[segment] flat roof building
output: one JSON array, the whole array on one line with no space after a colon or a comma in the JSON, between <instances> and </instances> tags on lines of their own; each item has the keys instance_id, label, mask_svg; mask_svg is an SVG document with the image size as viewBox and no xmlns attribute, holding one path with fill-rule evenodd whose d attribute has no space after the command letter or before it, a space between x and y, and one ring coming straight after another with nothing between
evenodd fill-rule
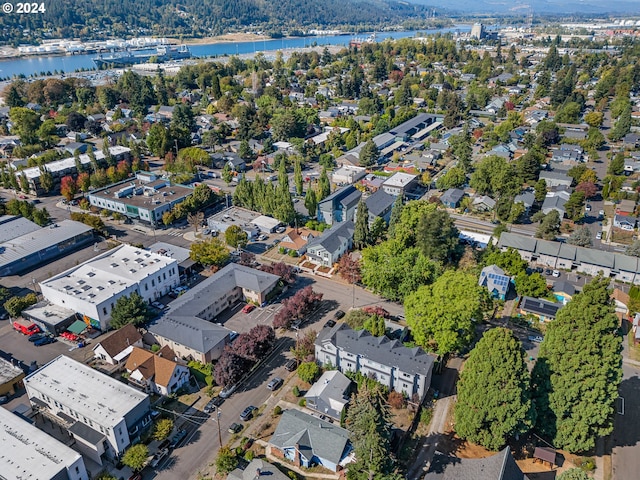
<instances>
[{"instance_id":1,"label":"flat roof building","mask_svg":"<svg viewBox=\"0 0 640 480\"><path fill-rule=\"evenodd\" d=\"M382 189L387 193L395 197L405 195L416 187L418 176L402 172L397 172L382 183Z\"/></svg>"},{"instance_id":2,"label":"flat roof building","mask_svg":"<svg viewBox=\"0 0 640 480\"><path fill-rule=\"evenodd\" d=\"M0 235L7 237L19 232L29 231L0 243L0 276L16 275L58 257L66 255L82 246L86 245L93 240L93 229L85 224L71 220L65 220L52 225L32 230L23 222L13 233L7 234L4 226L11 228L13 222L0 224Z\"/></svg>"},{"instance_id":3,"label":"flat roof building","mask_svg":"<svg viewBox=\"0 0 640 480\"><path fill-rule=\"evenodd\" d=\"M21 368L2 358L0 358L0 396L7 395L14 395L20 386L21 386L22 380L25 376L24 372Z\"/></svg>"},{"instance_id":4,"label":"flat roof building","mask_svg":"<svg viewBox=\"0 0 640 480\"><path fill-rule=\"evenodd\" d=\"M72 310L82 316L85 323L103 331L108 328L111 317L111 313L118 298L131 295L134 291L139 293L145 301L151 302L166 294L179 283L178 263L175 259L128 245L123 245L99 255L83 263L40 283L42 294L49 303Z\"/></svg>"},{"instance_id":5,"label":"flat roof building","mask_svg":"<svg viewBox=\"0 0 640 480\"><path fill-rule=\"evenodd\" d=\"M10 411L0 407L0 445L2 445L2 454L0 458L0 478L7 479L67 480L88 480L89 478L82 456L78 453Z\"/></svg>"},{"instance_id":6,"label":"flat roof building","mask_svg":"<svg viewBox=\"0 0 640 480\"><path fill-rule=\"evenodd\" d=\"M68 431L76 440L77 447L82 453L101 465L104 458L116 458L132 443L151 422L150 401L148 395L62 354L35 372L27 376L24 381L28 397L33 407Z\"/></svg>"},{"instance_id":7,"label":"flat roof building","mask_svg":"<svg viewBox=\"0 0 640 480\"><path fill-rule=\"evenodd\" d=\"M128 179L88 193L87 198L90 204L98 208L116 212L133 219L137 219L151 225L159 225L162 221L163 214L169 211L176 205L182 202L193 193L193 188L180 185L172 185L168 179L158 178L143 171L135 180Z\"/></svg>"}]
</instances>

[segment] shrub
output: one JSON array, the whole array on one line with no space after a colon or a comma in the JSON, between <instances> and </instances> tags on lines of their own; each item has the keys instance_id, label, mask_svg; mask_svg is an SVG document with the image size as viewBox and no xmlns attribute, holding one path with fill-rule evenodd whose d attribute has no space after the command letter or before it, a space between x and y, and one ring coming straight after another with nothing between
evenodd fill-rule
<instances>
[{"instance_id":1,"label":"shrub","mask_svg":"<svg viewBox=\"0 0 640 480\"><path fill-rule=\"evenodd\" d=\"M282 413L282 409L278 404L274 409L273 411L274 415L281 415Z\"/></svg>"},{"instance_id":2,"label":"shrub","mask_svg":"<svg viewBox=\"0 0 640 480\"><path fill-rule=\"evenodd\" d=\"M304 407L306 406L306 400L305 398L301 398L298 403L299 406Z\"/></svg>"},{"instance_id":3,"label":"shrub","mask_svg":"<svg viewBox=\"0 0 640 480\"><path fill-rule=\"evenodd\" d=\"M401 392L393 391L389 393L387 401L392 408L399 409L404 408L406 404L405 399Z\"/></svg>"},{"instance_id":4,"label":"shrub","mask_svg":"<svg viewBox=\"0 0 640 480\"><path fill-rule=\"evenodd\" d=\"M432 409L428 408L423 408L423 409L420 414L420 421L424 426L428 426L431 421L433 412Z\"/></svg>"},{"instance_id":5,"label":"shrub","mask_svg":"<svg viewBox=\"0 0 640 480\"><path fill-rule=\"evenodd\" d=\"M150 349L152 353L154 353L158 352L161 348L159 344L153 344Z\"/></svg>"},{"instance_id":6,"label":"shrub","mask_svg":"<svg viewBox=\"0 0 640 480\"><path fill-rule=\"evenodd\" d=\"M297 398L298 397L300 397L301 393L298 386L296 385L295 385L292 390L293 395Z\"/></svg>"},{"instance_id":7,"label":"shrub","mask_svg":"<svg viewBox=\"0 0 640 480\"><path fill-rule=\"evenodd\" d=\"M251 450L247 450L244 456L245 461L251 462L254 458L255 455L253 451Z\"/></svg>"}]
</instances>

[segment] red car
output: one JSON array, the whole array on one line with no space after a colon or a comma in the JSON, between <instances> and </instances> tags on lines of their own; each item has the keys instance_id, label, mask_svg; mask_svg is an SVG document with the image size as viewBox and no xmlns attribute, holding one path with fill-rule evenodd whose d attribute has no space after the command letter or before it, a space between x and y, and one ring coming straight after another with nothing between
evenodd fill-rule
<instances>
[{"instance_id":1,"label":"red car","mask_svg":"<svg viewBox=\"0 0 640 480\"><path fill-rule=\"evenodd\" d=\"M251 304L248 304L244 306L242 310L243 313L249 313L255 309L256 308L255 305Z\"/></svg>"},{"instance_id":2,"label":"red car","mask_svg":"<svg viewBox=\"0 0 640 480\"><path fill-rule=\"evenodd\" d=\"M26 325L20 324L20 323L16 321L13 325L16 330L25 335L30 336L41 332L40 328L35 324Z\"/></svg>"}]
</instances>

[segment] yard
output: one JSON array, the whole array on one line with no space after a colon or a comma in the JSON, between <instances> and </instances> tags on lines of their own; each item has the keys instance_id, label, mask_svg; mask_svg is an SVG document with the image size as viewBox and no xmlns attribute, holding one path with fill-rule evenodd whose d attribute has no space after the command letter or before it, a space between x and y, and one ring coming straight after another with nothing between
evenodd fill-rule
<instances>
[{"instance_id":1,"label":"yard","mask_svg":"<svg viewBox=\"0 0 640 480\"><path fill-rule=\"evenodd\" d=\"M635 232L633 231L629 231L617 228L612 228L610 241L621 244L629 245L634 242Z\"/></svg>"}]
</instances>

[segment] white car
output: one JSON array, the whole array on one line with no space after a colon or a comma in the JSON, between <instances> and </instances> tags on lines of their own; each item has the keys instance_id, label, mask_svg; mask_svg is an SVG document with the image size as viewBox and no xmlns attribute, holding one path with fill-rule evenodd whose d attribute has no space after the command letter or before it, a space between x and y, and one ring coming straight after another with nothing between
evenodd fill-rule
<instances>
[{"instance_id":1,"label":"white car","mask_svg":"<svg viewBox=\"0 0 640 480\"><path fill-rule=\"evenodd\" d=\"M598 233L597 231L596 238L597 240L601 240L602 238L602 233L600 230Z\"/></svg>"},{"instance_id":2,"label":"white car","mask_svg":"<svg viewBox=\"0 0 640 480\"><path fill-rule=\"evenodd\" d=\"M560 277L560 272L557 270L553 270L552 275L552 276L558 278L556 277Z\"/></svg>"}]
</instances>

